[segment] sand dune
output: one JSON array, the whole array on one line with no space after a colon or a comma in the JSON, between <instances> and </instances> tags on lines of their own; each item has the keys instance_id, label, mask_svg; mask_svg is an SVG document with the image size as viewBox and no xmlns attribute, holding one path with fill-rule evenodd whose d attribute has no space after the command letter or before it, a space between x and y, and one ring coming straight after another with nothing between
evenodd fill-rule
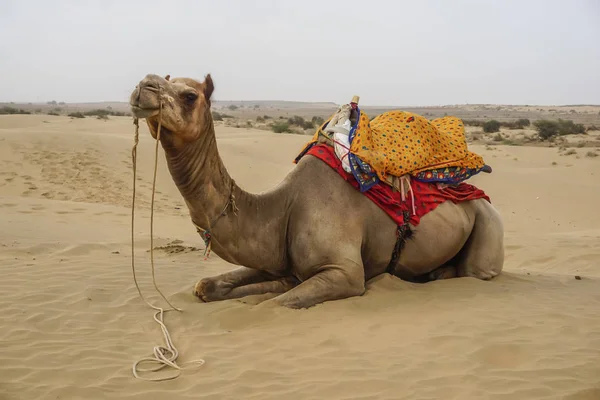
<instances>
[{"instance_id":1,"label":"sand dune","mask_svg":"<svg viewBox=\"0 0 600 400\"><path fill-rule=\"evenodd\" d=\"M160 157L156 206L157 279L162 290L185 312L168 314L166 318L172 336L181 353L180 363L203 357L207 364L172 381L151 384L132 378L131 363L149 354L163 339L149 309L137 296L130 270L131 147L133 127L129 118L112 118L108 121L47 116L0 116L0 326L0 399L284 399L545 399L600 400L600 215L596 210L600 193L599 160L561 156L552 148L471 146L494 168L493 174L474 177L472 182L488 192L506 222L506 271L491 283L466 278L415 285L384 275L370 281L365 296L323 304L304 311L256 307L257 298L202 304L191 295L192 286L198 279L232 268L213 254L207 261L202 256L203 245L187 216L187 210ZM219 127L217 133L221 155L238 185L257 193L277 184L294 166L291 161L308 137L296 135L277 135L264 131ZM141 285L152 301L159 301L150 288L148 225L153 141L144 128L140 141L136 253Z\"/></svg>"}]
</instances>

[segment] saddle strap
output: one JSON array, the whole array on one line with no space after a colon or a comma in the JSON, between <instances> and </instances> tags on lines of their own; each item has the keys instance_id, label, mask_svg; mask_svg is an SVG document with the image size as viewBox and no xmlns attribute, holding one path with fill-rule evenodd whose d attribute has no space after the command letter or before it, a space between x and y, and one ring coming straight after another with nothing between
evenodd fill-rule
<instances>
[{"instance_id":1,"label":"saddle strap","mask_svg":"<svg viewBox=\"0 0 600 400\"><path fill-rule=\"evenodd\" d=\"M412 236L412 231L409 226L410 216L409 211L403 211L403 224L397 226L396 237L396 242L392 254L391 260L386 269L386 272L392 275L395 275L395 269L406 240Z\"/></svg>"}]
</instances>

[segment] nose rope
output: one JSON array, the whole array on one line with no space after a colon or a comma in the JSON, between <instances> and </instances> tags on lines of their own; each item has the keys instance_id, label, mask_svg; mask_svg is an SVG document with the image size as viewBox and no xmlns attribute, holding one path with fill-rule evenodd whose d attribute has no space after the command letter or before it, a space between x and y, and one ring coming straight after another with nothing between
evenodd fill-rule
<instances>
[{"instance_id":1,"label":"nose rope","mask_svg":"<svg viewBox=\"0 0 600 400\"><path fill-rule=\"evenodd\" d=\"M155 278L153 234L154 216L154 204L158 157L158 146L160 138L162 123L162 114L163 106L161 94L159 88L159 112L158 117L159 119L156 138L152 192L151 203L150 226L150 254L152 275L152 279L155 289L171 308L166 310L152 304L143 296L136 277L135 265L134 261L135 257L134 248L135 247L134 236L135 204L136 190L137 160L137 146L139 142L139 122L138 118L134 118L135 131L134 136L134 144L132 150L133 180L131 226L131 264L134 282L140 297L146 304L156 311L154 315L154 319L159 325L163 334L165 346L154 346L153 351L154 357L147 357L137 361L132 365L132 371L135 378L148 381L160 381L171 380L177 378L185 368L176 364L179 353L173 342L170 334L164 322L164 313L170 311L177 311L182 312L183 310L172 305L162 292L158 287ZM168 366L178 371L174 375L163 377L143 377L138 374L141 372L156 372ZM143 363L153 363L158 365L154 367L143 369L138 366ZM199 359L188 362L187 364L198 364L197 367L202 366L206 361Z\"/></svg>"}]
</instances>

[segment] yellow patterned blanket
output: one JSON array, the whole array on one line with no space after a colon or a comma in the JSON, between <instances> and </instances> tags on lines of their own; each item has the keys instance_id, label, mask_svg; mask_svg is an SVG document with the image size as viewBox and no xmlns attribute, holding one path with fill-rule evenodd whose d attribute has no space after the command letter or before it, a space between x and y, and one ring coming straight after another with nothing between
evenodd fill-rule
<instances>
[{"instance_id":1,"label":"yellow patterned blanket","mask_svg":"<svg viewBox=\"0 0 600 400\"><path fill-rule=\"evenodd\" d=\"M490 172L482 157L468 150L463 122L458 118L449 116L432 120L410 112L398 111L386 112L369 121L369 116L358 108L358 121L351 129L349 135L350 150L348 156L352 172L361 186L361 191L365 191L380 180L388 181L389 175L400 177L407 174L418 180L428 182L458 183L481 171ZM297 160L316 142L331 119L330 117L315 133L312 139L304 148Z\"/></svg>"}]
</instances>

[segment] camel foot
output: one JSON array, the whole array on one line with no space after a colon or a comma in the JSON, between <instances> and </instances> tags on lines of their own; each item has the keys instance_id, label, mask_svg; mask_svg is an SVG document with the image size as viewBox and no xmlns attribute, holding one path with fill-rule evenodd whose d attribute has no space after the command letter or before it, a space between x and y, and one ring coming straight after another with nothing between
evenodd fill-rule
<instances>
[{"instance_id":1,"label":"camel foot","mask_svg":"<svg viewBox=\"0 0 600 400\"><path fill-rule=\"evenodd\" d=\"M269 293L283 293L293 288L300 282L295 278L290 276L288 277L278 278L274 280L268 280L260 282L246 283L251 281L249 280L239 281L232 283L231 280L225 280L220 277L205 278L197 282L192 293L204 302L208 302L232 299L255 295L261 295Z\"/></svg>"},{"instance_id":2,"label":"camel foot","mask_svg":"<svg viewBox=\"0 0 600 400\"><path fill-rule=\"evenodd\" d=\"M220 300L225 298L228 292L231 291L231 287L226 286L223 281L215 280L211 278L203 278L195 284L193 292L194 295L204 302L208 302Z\"/></svg>"}]
</instances>

